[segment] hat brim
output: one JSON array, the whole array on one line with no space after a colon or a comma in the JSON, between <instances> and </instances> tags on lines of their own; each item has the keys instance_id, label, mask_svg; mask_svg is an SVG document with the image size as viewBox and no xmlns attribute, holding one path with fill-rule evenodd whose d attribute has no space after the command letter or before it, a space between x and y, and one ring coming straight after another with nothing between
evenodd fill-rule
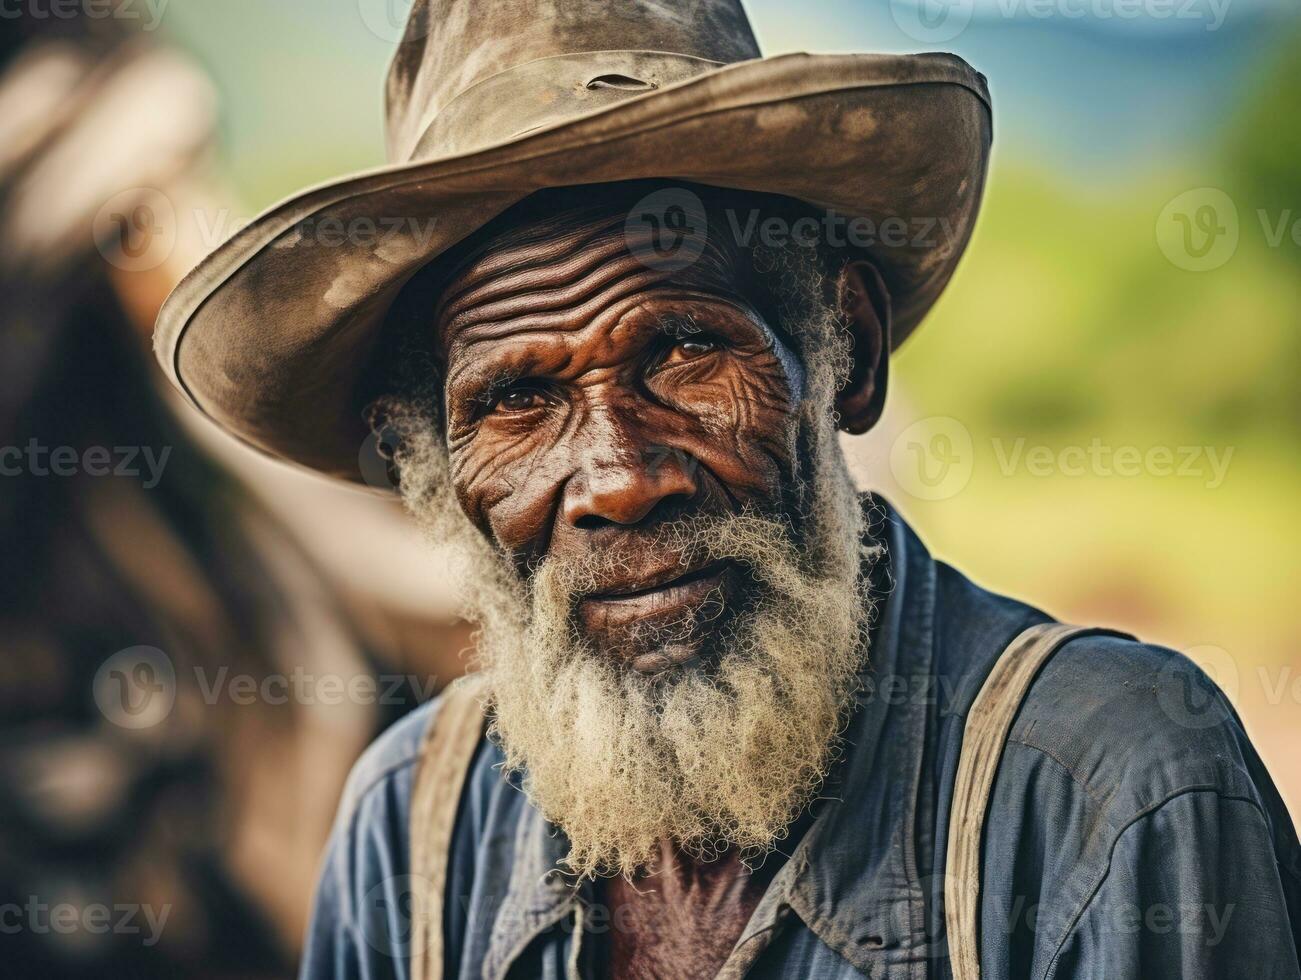
<instances>
[{"instance_id":1,"label":"hat brim","mask_svg":"<svg viewBox=\"0 0 1301 980\"><path fill-rule=\"evenodd\" d=\"M795 55L739 63L467 154L375 170L309 190L271 209L208 256L174 291L159 314L155 350L168 377L198 409L258 450L336 477L364 482L358 459L368 436L360 386L380 342L387 313L401 289L415 273L521 199L540 189L659 177L788 196L863 221L857 228L891 292L894 348L915 328L947 284L972 232L983 189L991 144L991 118L984 78L953 55Z\"/></svg>"}]
</instances>

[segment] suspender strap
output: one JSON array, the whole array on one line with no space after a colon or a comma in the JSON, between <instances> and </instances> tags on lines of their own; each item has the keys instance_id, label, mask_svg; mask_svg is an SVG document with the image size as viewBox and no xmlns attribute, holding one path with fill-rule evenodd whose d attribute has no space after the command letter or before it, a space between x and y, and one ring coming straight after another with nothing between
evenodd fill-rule
<instances>
[{"instance_id":1,"label":"suspender strap","mask_svg":"<svg viewBox=\"0 0 1301 980\"><path fill-rule=\"evenodd\" d=\"M457 680L444 691L438 710L426 732L418 765L410 812L411 908L411 980L442 980L444 961L443 913L449 850L465 777L484 730L484 717L477 678L470 676Z\"/></svg>"},{"instance_id":2,"label":"suspender strap","mask_svg":"<svg viewBox=\"0 0 1301 980\"><path fill-rule=\"evenodd\" d=\"M1013 720L1037 674L1054 653L1069 640L1086 635L1112 635L1132 638L1106 629L1090 629L1049 622L1028 628L1013 640L992 669L967 714L949 821L946 871L944 889L946 927L953 980L980 980L980 885L983 832L994 781Z\"/></svg>"}]
</instances>

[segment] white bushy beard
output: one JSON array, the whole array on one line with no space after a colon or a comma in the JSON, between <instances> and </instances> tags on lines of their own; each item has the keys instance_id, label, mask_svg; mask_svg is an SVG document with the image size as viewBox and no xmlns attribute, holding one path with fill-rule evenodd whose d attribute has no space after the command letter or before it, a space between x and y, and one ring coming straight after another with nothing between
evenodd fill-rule
<instances>
[{"instance_id":1,"label":"white bushy beard","mask_svg":"<svg viewBox=\"0 0 1301 980\"><path fill-rule=\"evenodd\" d=\"M449 489L447 450L428 411L396 403L387 407L386 420L402 432L397 456L403 499L433 541L458 553L469 618L478 624L477 657L491 714L490 733L505 753L507 772L519 772L529 800L566 835L571 849L564 862L575 875L631 874L649 864L662 839L704 859L734 846L748 859L769 852L819 788L833 759L864 658L871 607L864 572L864 518L837 442L831 406L847 361L838 316L820 303L798 328L806 339L807 394L802 421L811 451L801 492L808 524L798 545L787 521L754 514L682 522L669 531L692 558L732 559L748 570L758 590L754 601L733 616L709 669L684 664L652 677L631 670L617 657L592 649L574 628L574 601L595 570L545 560L527 582L466 518Z\"/></svg>"}]
</instances>

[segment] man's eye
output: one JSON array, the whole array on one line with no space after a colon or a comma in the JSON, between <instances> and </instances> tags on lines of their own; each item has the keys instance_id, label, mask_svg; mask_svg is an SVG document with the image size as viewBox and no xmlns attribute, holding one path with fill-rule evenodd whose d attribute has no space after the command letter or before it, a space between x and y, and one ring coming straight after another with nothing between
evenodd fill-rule
<instances>
[{"instance_id":1,"label":"man's eye","mask_svg":"<svg viewBox=\"0 0 1301 980\"><path fill-rule=\"evenodd\" d=\"M667 352L661 364L663 366L687 362L704 356L717 350L719 346L716 341L700 338L678 341Z\"/></svg>"},{"instance_id":2,"label":"man's eye","mask_svg":"<svg viewBox=\"0 0 1301 980\"><path fill-rule=\"evenodd\" d=\"M546 405L546 397L536 389L528 388L513 388L505 391L498 397L494 407L498 410L512 412L524 411L542 407Z\"/></svg>"}]
</instances>

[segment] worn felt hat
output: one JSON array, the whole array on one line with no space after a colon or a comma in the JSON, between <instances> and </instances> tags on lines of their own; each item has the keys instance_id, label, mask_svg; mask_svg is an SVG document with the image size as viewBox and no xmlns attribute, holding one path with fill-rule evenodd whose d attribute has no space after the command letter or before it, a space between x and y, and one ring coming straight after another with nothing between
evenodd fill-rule
<instances>
[{"instance_id":1,"label":"worn felt hat","mask_svg":"<svg viewBox=\"0 0 1301 980\"><path fill-rule=\"evenodd\" d=\"M387 315L403 286L420 270L529 194L548 188L659 177L785 196L864 222L859 228L896 231L872 236L867 249L891 292L893 346L909 334L940 295L969 239L982 194L991 143L990 103L984 77L953 55L792 54L763 59L739 0L416 0L387 82L389 166L311 189L269 210L216 250L181 283L162 309L155 334L155 351L169 377L198 408L255 448L335 476L360 481L359 452L367 437L363 381L383 345Z\"/></svg>"}]
</instances>

